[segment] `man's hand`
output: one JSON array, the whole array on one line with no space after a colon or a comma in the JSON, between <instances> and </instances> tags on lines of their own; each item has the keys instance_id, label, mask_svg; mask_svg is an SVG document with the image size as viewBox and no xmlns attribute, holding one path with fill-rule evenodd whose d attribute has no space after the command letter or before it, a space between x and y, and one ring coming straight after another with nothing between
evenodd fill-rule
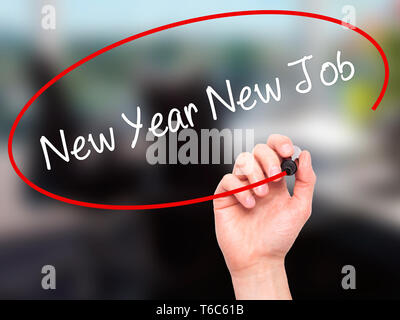
<instances>
[{"instance_id":1,"label":"man's hand","mask_svg":"<svg viewBox=\"0 0 400 320\"><path fill-rule=\"evenodd\" d=\"M297 164L296 180L292 196L290 196L284 177L251 190L247 190L230 196L214 200L214 208L217 239L231 275L237 298L254 299L291 299L284 268L284 259L303 226L311 214L313 193L316 177L311 164L310 152L302 151ZM255 147L252 154L243 152L237 159L232 174L225 175L218 185L215 194L228 191L254 183L282 172L280 166L282 158L287 158L292 156L294 152L293 145L289 138L281 135L270 135L267 144L260 144Z\"/></svg>"}]
</instances>

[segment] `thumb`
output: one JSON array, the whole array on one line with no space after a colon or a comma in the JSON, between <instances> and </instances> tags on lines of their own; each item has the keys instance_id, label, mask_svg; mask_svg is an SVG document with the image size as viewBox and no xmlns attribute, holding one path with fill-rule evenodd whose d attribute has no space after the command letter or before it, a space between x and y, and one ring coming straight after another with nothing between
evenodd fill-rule
<instances>
[{"instance_id":1,"label":"thumb","mask_svg":"<svg viewBox=\"0 0 400 320\"><path fill-rule=\"evenodd\" d=\"M313 170L311 160L311 154L307 151L302 151L299 157L298 169L295 176L296 178L292 198L298 207L307 209L307 213L310 214L311 212L312 201L315 183L316 183L316 176Z\"/></svg>"}]
</instances>

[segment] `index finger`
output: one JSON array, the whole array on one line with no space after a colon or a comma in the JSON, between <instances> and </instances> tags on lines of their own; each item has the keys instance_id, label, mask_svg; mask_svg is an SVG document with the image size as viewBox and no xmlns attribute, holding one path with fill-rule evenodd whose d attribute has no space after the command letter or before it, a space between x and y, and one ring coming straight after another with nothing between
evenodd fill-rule
<instances>
[{"instance_id":1,"label":"index finger","mask_svg":"<svg viewBox=\"0 0 400 320\"><path fill-rule=\"evenodd\" d=\"M274 134L270 135L267 141L267 145L277 153L280 157L284 158L288 158L292 156L294 152L294 148L291 139L285 136L278 134Z\"/></svg>"}]
</instances>

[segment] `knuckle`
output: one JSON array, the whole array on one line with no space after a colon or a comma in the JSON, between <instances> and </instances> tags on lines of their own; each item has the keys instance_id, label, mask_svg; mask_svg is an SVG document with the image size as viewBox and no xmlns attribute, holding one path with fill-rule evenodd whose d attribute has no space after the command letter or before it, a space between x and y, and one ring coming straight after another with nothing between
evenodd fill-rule
<instances>
[{"instance_id":1,"label":"knuckle","mask_svg":"<svg viewBox=\"0 0 400 320\"><path fill-rule=\"evenodd\" d=\"M279 134L273 134L271 135L270 135L268 140L270 144L276 145L285 144L292 144L292 142L290 138L286 136Z\"/></svg>"},{"instance_id":2,"label":"knuckle","mask_svg":"<svg viewBox=\"0 0 400 320\"><path fill-rule=\"evenodd\" d=\"M254 147L253 152L256 155L260 155L265 151L266 145L264 144L258 144Z\"/></svg>"},{"instance_id":3,"label":"knuckle","mask_svg":"<svg viewBox=\"0 0 400 320\"><path fill-rule=\"evenodd\" d=\"M245 165L248 160L250 157L250 153L248 152L243 152L241 153L240 153L236 159L236 160L235 164L240 167Z\"/></svg>"},{"instance_id":4,"label":"knuckle","mask_svg":"<svg viewBox=\"0 0 400 320\"><path fill-rule=\"evenodd\" d=\"M293 146L293 144L290 138L285 136L282 136L280 141L280 145L288 144Z\"/></svg>"},{"instance_id":5,"label":"knuckle","mask_svg":"<svg viewBox=\"0 0 400 320\"><path fill-rule=\"evenodd\" d=\"M272 165L278 163L279 163L279 158L277 153L273 149L268 146L267 147L265 150L265 157L267 161L268 165Z\"/></svg>"},{"instance_id":6,"label":"knuckle","mask_svg":"<svg viewBox=\"0 0 400 320\"><path fill-rule=\"evenodd\" d=\"M283 137L279 134L271 134L268 138L268 140L267 138L268 143L273 143L277 140L281 138L279 137Z\"/></svg>"},{"instance_id":7,"label":"knuckle","mask_svg":"<svg viewBox=\"0 0 400 320\"><path fill-rule=\"evenodd\" d=\"M243 157L246 161L251 159L252 158L252 154L249 152L243 152L242 155Z\"/></svg>"},{"instance_id":8,"label":"knuckle","mask_svg":"<svg viewBox=\"0 0 400 320\"><path fill-rule=\"evenodd\" d=\"M233 175L230 173L228 173L224 175L221 181L223 182L227 182L231 180Z\"/></svg>"},{"instance_id":9,"label":"knuckle","mask_svg":"<svg viewBox=\"0 0 400 320\"><path fill-rule=\"evenodd\" d=\"M278 136L279 136L279 134L273 133L269 135L268 140L271 140Z\"/></svg>"}]
</instances>

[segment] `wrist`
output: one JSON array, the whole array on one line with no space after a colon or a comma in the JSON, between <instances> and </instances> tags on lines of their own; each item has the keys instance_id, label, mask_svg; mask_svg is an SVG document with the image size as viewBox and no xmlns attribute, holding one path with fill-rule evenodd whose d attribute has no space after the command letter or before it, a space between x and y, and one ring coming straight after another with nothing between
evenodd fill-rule
<instances>
[{"instance_id":1,"label":"wrist","mask_svg":"<svg viewBox=\"0 0 400 320\"><path fill-rule=\"evenodd\" d=\"M284 257L275 257L273 258L266 258L260 259L256 262L248 266L244 267L238 269L230 270L231 277L237 279L258 279L260 280L268 275L268 273L275 270L284 268Z\"/></svg>"},{"instance_id":2,"label":"wrist","mask_svg":"<svg viewBox=\"0 0 400 320\"><path fill-rule=\"evenodd\" d=\"M266 259L244 269L233 271L231 273L232 281L237 299L257 299L280 299L289 300L291 297L286 275L284 263L284 258L276 258L272 259Z\"/></svg>"}]
</instances>

